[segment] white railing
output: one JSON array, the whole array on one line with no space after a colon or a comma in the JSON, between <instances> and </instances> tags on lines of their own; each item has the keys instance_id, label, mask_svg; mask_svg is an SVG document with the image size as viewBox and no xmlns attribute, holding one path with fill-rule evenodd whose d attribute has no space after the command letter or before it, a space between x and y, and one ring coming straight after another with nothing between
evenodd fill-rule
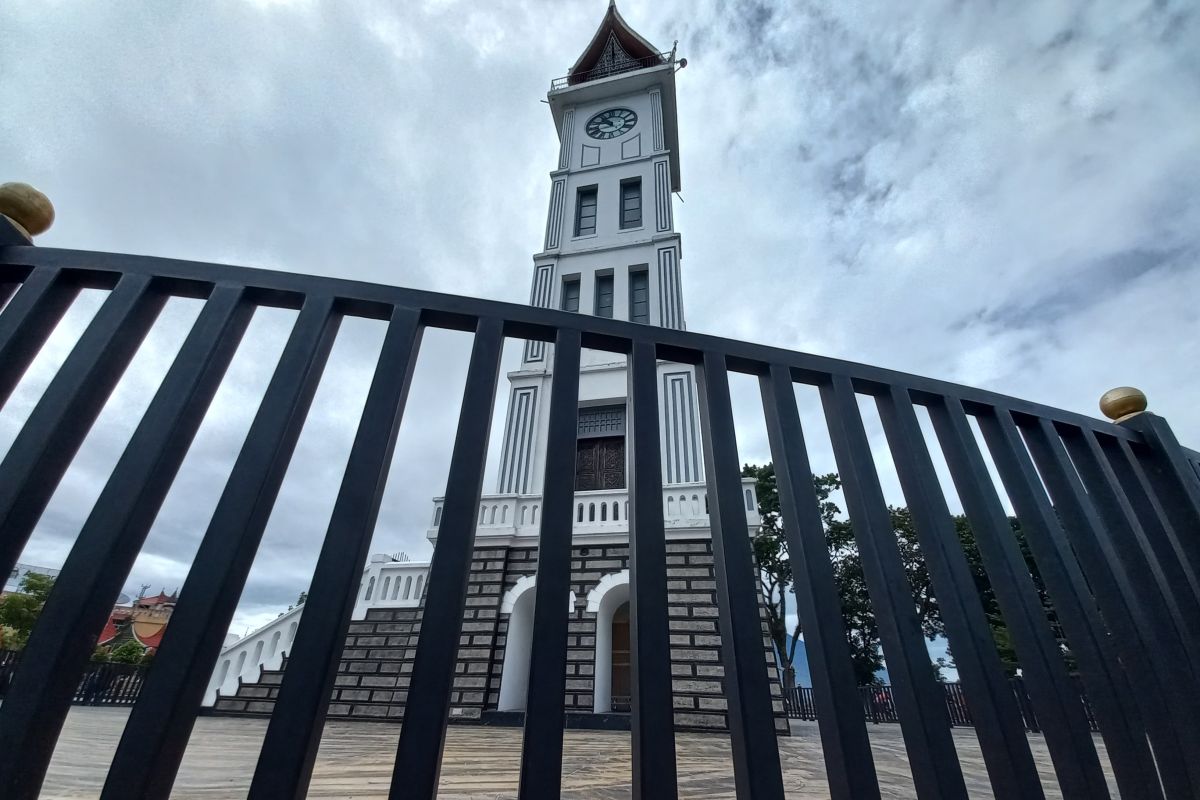
<instances>
[{"instance_id":1,"label":"white railing","mask_svg":"<svg viewBox=\"0 0 1200 800\"><path fill-rule=\"evenodd\" d=\"M477 520L477 536L537 535L542 502L541 495L494 494L481 498ZM573 531L577 534L628 532L628 489L576 492ZM668 529L703 529L709 527L707 485L703 482L671 485L663 487L664 526ZM743 482L743 495L748 527L755 528L760 522L754 478L745 478ZM430 538L435 538L441 522L444 498L434 498L434 512L429 532Z\"/></svg>"},{"instance_id":2,"label":"white railing","mask_svg":"<svg viewBox=\"0 0 1200 800\"><path fill-rule=\"evenodd\" d=\"M204 705L214 705L219 690L222 696L231 696L236 693L240 679L246 682L256 681L263 670L279 669L294 640L304 606L300 605L225 647L221 652L204 698ZM365 618L367 608L380 607L417 607L424 592L429 568L429 563L402 562L389 555L373 555L363 574L352 618L358 620Z\"/></svg>"},{"instance_id":3,"label":"white railing","mask_svg":"<svg viewBox=\"0 0 1200 800\"><path fill-rule=\"evenodd\" d=\"M236 693L240 678L248 683L257 680L262 669L279 669L286 654L291 648L304 606L300 605L225 647L221 652L204 698L204 705L215 704L218 689L223 696L231 696Z\"/></svg>"},{"instance_id":4,"label":"white railing","mask_svg":"<svg viewBox=\"0 0 1200 800\"><path fill-rule=\"evenodd\" d=\"M364 572L353 616L354 620L365 618L367 609L381 607L387 608L408 607L417 607L424 592L429 569L429 562L403 562L386 555L374 555Z\"/></svg>"}]
</instances>

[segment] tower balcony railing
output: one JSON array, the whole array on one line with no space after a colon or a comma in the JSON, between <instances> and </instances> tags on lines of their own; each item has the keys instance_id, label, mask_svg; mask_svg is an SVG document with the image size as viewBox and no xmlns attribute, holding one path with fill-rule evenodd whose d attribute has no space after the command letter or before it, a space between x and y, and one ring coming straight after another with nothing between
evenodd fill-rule
<instances>
[{"instance_id":1,"label":"tower balcony railing","mask_svg":"<svg viewBox=\"0 0 1200 800\"><path fill-rule=\"evenodd\" d=\"M539 536L542 495L492 494L482 496L478 507L477 536ZM582 491L574 493L573 533L578 535L629 532L629 489ZM681 529L695 530L708 528L710 524L707 485L702 482L664 485L662 491L663 525L666 530ZM754 478L743 478L742 495L745 506L748 528L752 533L760 523ZM445 497L434 498L434 510L428 537L435 540L444 513Z\"/></svg>"},{"instance_id":2,"label":"tower balcony railing","mask_svg":"<svg viewBox=\"0 0 1200 800\"><path fill-rule=\"evenodd\" d=\"M917 797L967 797L967 784L895 531L885 486L898 486L908 509L996 795L1040 798L1052 779L1063 797L1109 797L1103 756L1123 797L1200 797L1200 701L1193 678L1200 663L1200 482L1196 459L1135 389L1112 392L1100 404L1110 421L985 390L867 365L724 338L537 307L280 271L30 245L52 216L48 202L15 203L10 189L0 218L0 402L6 402L83 289L101 301L62 362L41 361L46 377L0 463L0 575L9 575L79 451L169 298L192 298L203 306L109 471L31 633L0 709L0 785L12 800L37 798L93 647L235 356L262 306L299 311L255 414L203 533L174 613L105 774L104 798L168 796L286 473L329 468L326 459L298 464L296 447L344 317L386 322L376 364L251 781L250 798L306 796L425 328L459 330L473 337L446 482L447 495L428 575L391 782L392 797L436 797L466 612L491 424L506 338L554 343L539 524L575 525L579 500L574 488L581 350L622 353L628 358L630 569L633 794L665 800L678 796L665 512L659 420L660 360L689 364L700 374L699 402L734 783L745 797L783 797L784 787L735 425L729 372L753 375L758 384L811 674L831 798L880 797L878 775L851 656L806 437L828 438L893 687L895 707ZM520 778L522 797L560 797L573 551L570 537L540 537ZM976 569L984 569L1008 632L1054 773L1040 772L979 596ZM1077 673L1103 741L1094 738L1074 679ZM956 523L961 509L978 545L967 552Z\"/></svg>"},{"instance_id":3,"label":"tower balcony railing","mask_svg":"<svg viewBox=\"0 0 1200 800\"><path fill-rule=\"evenodd\" d=\"M626 61L618 65L599 66L590 70L553 79L550 88L550 92L559 91L577 85L610 77L620 74L661 66L672 63L674 58L674 52L662 52L651 55Z\"/></svg>"}]
</instances>

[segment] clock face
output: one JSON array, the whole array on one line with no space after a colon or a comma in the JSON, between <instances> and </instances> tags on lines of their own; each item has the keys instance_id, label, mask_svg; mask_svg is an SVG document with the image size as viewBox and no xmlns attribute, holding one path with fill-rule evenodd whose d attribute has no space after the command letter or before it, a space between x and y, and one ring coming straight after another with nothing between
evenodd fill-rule
<instances>
[{"instance_id":1,"label":"clock face","mask_svg":"<svg viewBox=\"0 0 1200 800\"><path fill-rule=\"evenodd\" d=\"M637 115L634 111L624 108L615 108L602 111L591 117L586 124L586 132L592 138L604 140L615 138L631 130L637 123Z\"/></svg>"}]
</instances>

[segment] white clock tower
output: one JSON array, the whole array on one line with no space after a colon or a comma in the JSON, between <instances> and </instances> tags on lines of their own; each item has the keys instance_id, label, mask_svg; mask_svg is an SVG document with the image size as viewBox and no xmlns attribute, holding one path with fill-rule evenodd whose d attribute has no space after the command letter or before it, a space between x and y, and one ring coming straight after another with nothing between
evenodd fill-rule
<instances>
[{"instance_id":1,"label":"white clock tower","mask_svg":"<svg viewBox=\"0 0 1200 800\"><path fill-rule=\"evenodd\" d=\"M674 73L685 63L657 50L628 25L611 2L598 30L567 76L553 82L547 99L560 139L557 167L551 171L550 199L542 251L535 254L530 304L680 329L685 326L680 279L681 243L673 221L673 193L681 189ZM607 506L583 504L576 532L586 536L590 527L625 528L626 457L625 434L626 373L624 357L598 352L585 354L580 381L580 414L576 491L601 493ZM551 345L530 341L524 351L521 369L510 375L511 389L497 492L505 496L540 493L550 383ZM703 474L695 381L691 367L665 364L660 367L661 437L664 485L701 485Z\"/></svg>"},{"instance_id":2,"label":"white clock tower","mask_svg":"<svg viewBox=\"0 0 1200 800\"><path fill-rule=\"evenodd\" d=\"M542 250L533 256L532 305L680 329L684 327L680 274L681 246L673 225L672 194L680 189L675 74L684 62L659 51L632 30L611 3L596 33L567 76L553 81L547 98L560 138ZM527 694L539 536L541 532L542 488L552 361L551 345L528 342L519 369L512 373L497 490L481 499L451 701L451 718L519 725ZM586 727L628 727L631 694L626 360L621 355L585 351L581 366L571 563L571 590L564 705L570 720L587 716ZM672 698L676 727L685 730L723 730L728 724L711 532L699 437L696 379L691 366L663 362L658 366L659 407ZM366 568L329 715L365 719L399 719L404 712L429 565L376 555ZM271 707L279 671L265 664L260 683L246 682L240 658L231 678L219 672L212 688L237 683L236 694L216 699L218 713L263 713ZM771 641L764 628L763 656L770 669L778 731L788 732ZM748 533L760 524L752 478L743 483ZM436 540L444 498L435 498L428 538ZM266 627L255 636L281 636ZM236 657L233 649L226 651L226 666ZM253 636L232 646L247 648ZM277 624L296 624L287 614Z\"/></svg>"}]
</instances>

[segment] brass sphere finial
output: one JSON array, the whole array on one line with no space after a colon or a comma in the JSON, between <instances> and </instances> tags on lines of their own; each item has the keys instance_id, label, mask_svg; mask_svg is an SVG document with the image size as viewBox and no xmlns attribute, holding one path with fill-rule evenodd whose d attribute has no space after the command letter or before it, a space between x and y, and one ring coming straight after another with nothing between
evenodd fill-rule
<instances>
[{"instance_id":1,"label":"brass sphere finial","mask_svg":"<svg viewBox=\"0 0 1200 800\"><path fill-rule=\"evenodd\" d=\"M1103 414L1114 421L1120 421L1146 410L1148 404L1146 395L1136 388L1124 386L1112 389L1104 393L1100 399L1099 406Z\"/></svg>"},{"instance_id":2,"label":"brass sphere finial","mask_svg":"<svg viewBox=\"0 0 1200 800\"><path fill-rule=\"evenodd\" d=\"M53 206L48 198L44 194L28 184L16 182L0 184L0 213L9 218L31 237L42 233L49 229L54 220L55 214Z\"/></svg>"}]
</instances>

